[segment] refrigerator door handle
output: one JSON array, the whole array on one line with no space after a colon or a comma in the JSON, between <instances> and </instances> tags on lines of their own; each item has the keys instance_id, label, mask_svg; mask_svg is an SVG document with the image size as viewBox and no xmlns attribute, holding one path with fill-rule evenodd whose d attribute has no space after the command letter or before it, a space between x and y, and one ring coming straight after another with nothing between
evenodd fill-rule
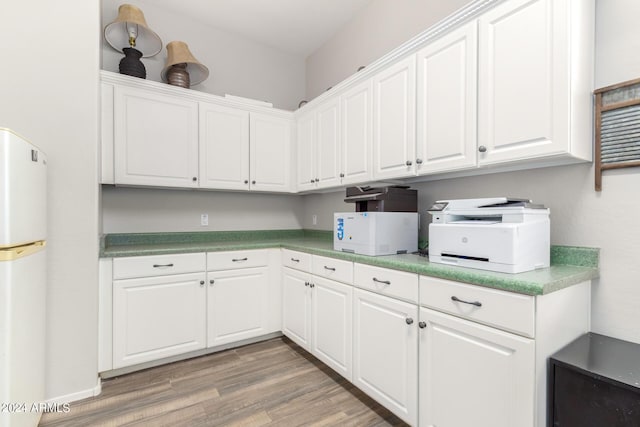
<instances>
[{"instance_id":1,"label":"refrigerator door handle","mask_svg":"<svg viewBox=\"0 0 640 427\"><path fill-rule=\"evenodd\" d=\"M7 248L0 248L0 261L10 261L25 257L33 254L43 250L46 245L46 241L38 241L29 244Z\"/></svg>"}]
</instances>

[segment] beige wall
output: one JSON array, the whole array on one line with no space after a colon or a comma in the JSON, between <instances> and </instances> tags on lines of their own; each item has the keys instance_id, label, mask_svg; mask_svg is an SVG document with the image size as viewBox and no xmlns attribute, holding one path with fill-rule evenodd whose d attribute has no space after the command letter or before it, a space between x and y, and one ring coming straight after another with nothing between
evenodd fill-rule
<instances>
[{"instance_id":1,"label":"beige wall","mask_svg":"<svg viewBox=\"0 0 640 427\"><path fill-rule=\"evenodd\" d=\"M2 8L2 24L0 28L0 49L3 57L0 84L0 127L11 128L41 148L48 156L48 274L47 293L46 398L60 397L79 392L91 392L97 384L97 314L98 198L97 171L98 115L99 21L100 5L98 0L71 0L63 2L37 0L25 2L4 2Z\"/></svg>"},{"instance_id":2,"label":"beige wall","mask_svg":"<svg viewBox=\"0 0 640 427\"><path fill-rule=\"evenodd\" d=\"M144 232L209 231L243 230L292 229L301 229L302 213L301 197L295 195L251 194L236 192L202 191L147 189L103 187L103 233ZM207 212L209 219L209 226L200 226L200 215Z\"/></svg>"},{"instance_id":3,"label":"beige wall","mask_svg":"<svg viewBox=\"0 0 640 427\"><path fill-rule=\"evenodd\" d=\"M210 70L209 78L199 85L194 86L194 90L220 95L228 94L271 102L278 108L293 110L304 97L305 87L305 65L303 56L292 55L216 28L210 27L154 6L153 1L130 0L126 2L137 6L143 10L147 23L159 36L163 43L163 50L156 56L142 59L147 71L147 79L161 82L160 75L166 61L166 44L174 40L180 40L186 42L194 56ZM119 60L124 56L112 48L102 39L102 69L117 72ZM119 5L124 2L117 0L102 0L102 28L115 19Z\"/></svg>"},{"instance_id":4,"label":"beige wall","mask_svg":"<svg viewBox=\"0 0 640 427\"><path fill-rule=\"evenodd\" d=\"M370 64L394 48L433 25L446 16L470 2L470 0L372 0L355 18L340 30L324 45L306 58L306 99L310 100L314 98L351 75L361 66Z\"/></svg>"},{"instance_id":5,"label":"beige wall","mask_svg":"<svg viewBox=\"0 0 640 427\"><path fill-rule=\"evenodd\" d=\"M603 190L600 194L594 191L593 165L585 164L429 182L414 185L419 191L419 208L422 215L422 235L426 235L427 224L431 221L425 211L434 200L499 196L528 197L551 208L552 244L601 247L601 278L593 282L592 309L592 331L640 343L640 329L637 324L640 305L640 287L637 279L640 275L640 226L637 221L640 214L640 200L637 195L640 184L640 168L606 172L603 181ZM598 0L596 12L596 87L600 87L640 76L640 55L629 54L640 50L640 30L634 17L640 16L640 3L633 0ZM351 207L341 202L343 192L306 196L303 215L303 227L312 229L311 214L319 214L318 228L331 230L332 212Z\"/></svg>"}]
</instances>

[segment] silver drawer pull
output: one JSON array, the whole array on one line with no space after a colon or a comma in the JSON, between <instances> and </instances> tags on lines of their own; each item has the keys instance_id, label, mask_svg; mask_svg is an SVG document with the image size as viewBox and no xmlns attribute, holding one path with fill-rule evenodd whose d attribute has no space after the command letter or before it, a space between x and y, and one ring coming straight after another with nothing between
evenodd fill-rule
<instances>
[{"instance_id":1,"label":"silver drawer pull","mask_svg":"<svg viewBox=\"0 0 640 427\"><path fill-rule=\"evenodd\" d=\"M482 303L478 301L471 302L462 300L456 297L457 296L452 296L451 299L452 301L459 302L467 304L476 306L477 307L481 307L482 305Z\"/></svg>"},{"instance_id":2,"label":"silver drawer pull","mask_svg":"<svg viewBox=\"0 0 640 427\"><path fill-rule=\"evenodd\" d=\"M236 259L232 259L233 262L239 262L246 261L249 259L245 257L245 258Z\"/></svg>"},{"instance_id":3,"label":"silver drawer pull","mask_svg":"<svg viewBox=\"0 0 640 427\"><path fill-rule=\"evenodd\" d=\"M299 259L291 258L291 261L296 262L300 262L300 260Z\"/></svg>"},{"instance_id":4,"label":"silver drawer pull","mask_svg":"<svg viewBox=\"0 0 640 427\"><path fill-rule=\"evenodd\" d=\"M155 268L172 267L175 265L172 263L168 264L154 264L153 267Z\"/></svg>"},{"instance_id":5,"label":"silver drawer pull","mask_svg":"<svg viewBox=\"0 0 640 427\"><path fill-rule=\"evenodd\" d=\"M374 277L373 280L375 282L387 285L390 285L391 283L391 282L387 280L387 281L380 280Z\"/></svg>"},{"instance_id":6,"label":"silver drawer pull","mask_svg":"<svg viewBox=\"0 0 640 427\"><path fill-rule=\"evenodd\" d=\"M331 271L336 271L336 268L335 268L324 266L324 269Z\"/></svg>"}]
</instances>

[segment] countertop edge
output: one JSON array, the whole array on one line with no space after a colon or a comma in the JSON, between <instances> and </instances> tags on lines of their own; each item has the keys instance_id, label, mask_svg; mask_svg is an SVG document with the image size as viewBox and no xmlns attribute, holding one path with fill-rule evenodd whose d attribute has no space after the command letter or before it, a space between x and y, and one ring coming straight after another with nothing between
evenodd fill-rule
<instances>
[{"instance_id":1,"label":"countertop edge","mask_svg":"<svg viewBox=\"0 0 640 427\"><path fill-rule=\"evenodd\" d=\"M106 247L101 245L100 252L100 258L114 258L132 256L164 255L180 253L191 253L229 251L259 249L282 248L364 264L438 278L521 294L534 296L548 294L576 284L595 279L599 277L599 271L598 267L569 266L577 270L569 276L554 280L547 281L543 283L524 279L516 274L503 277L496 277L494 273L481 270L437 264L418 264L409 260L404 261L382 257L369 257L363 255L339 252L329 249L313 247L312 243L284 242L280 238L264 242L247 241L233 242L201 242L192 244L174 245L165 244L132 246L128 245ZM560 268L567 265L559 264L549 268Z\"/></svg>"}]
</instances>

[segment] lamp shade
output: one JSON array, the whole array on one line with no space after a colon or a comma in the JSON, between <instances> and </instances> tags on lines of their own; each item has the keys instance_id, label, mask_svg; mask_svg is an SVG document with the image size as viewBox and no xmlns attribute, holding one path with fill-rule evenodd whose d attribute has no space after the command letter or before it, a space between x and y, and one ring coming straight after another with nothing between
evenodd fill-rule
<instances>
[{"instance_id":1,"label":"lamp shade","mask_svg":"<svg viewBox=\"0 0 640 427\"><path fill-rule=\"evenodd\" d=\"M209 71L207 67L202 64L193 56L188 47L187 44L181 41L173 41L167 44L167 61L165 67L161 72L161 76L164 81L167 81L167 71L173 66L179 64L186 64L186 70L189 74L192 85L195 85L207 79L209 75Z\"/></svg>"},{"instance_id":2,"label":"lamp shade","mask_svg":"<svg viewBox=\"0 0 640 427\"><path fill-rule=\"evenodd\" d=\"M158 35L150 29L141 10L133 5L123 4L118 8L118 15L116 19L105 27L104 34L106 40L116 50L121 51L125 48L134 47L141 52L143 57L147 57L154 56L162 50L162 42ZM135 46L130 46L130 37L133 35L135 42Z\"/></svg>"}]
</instances>

